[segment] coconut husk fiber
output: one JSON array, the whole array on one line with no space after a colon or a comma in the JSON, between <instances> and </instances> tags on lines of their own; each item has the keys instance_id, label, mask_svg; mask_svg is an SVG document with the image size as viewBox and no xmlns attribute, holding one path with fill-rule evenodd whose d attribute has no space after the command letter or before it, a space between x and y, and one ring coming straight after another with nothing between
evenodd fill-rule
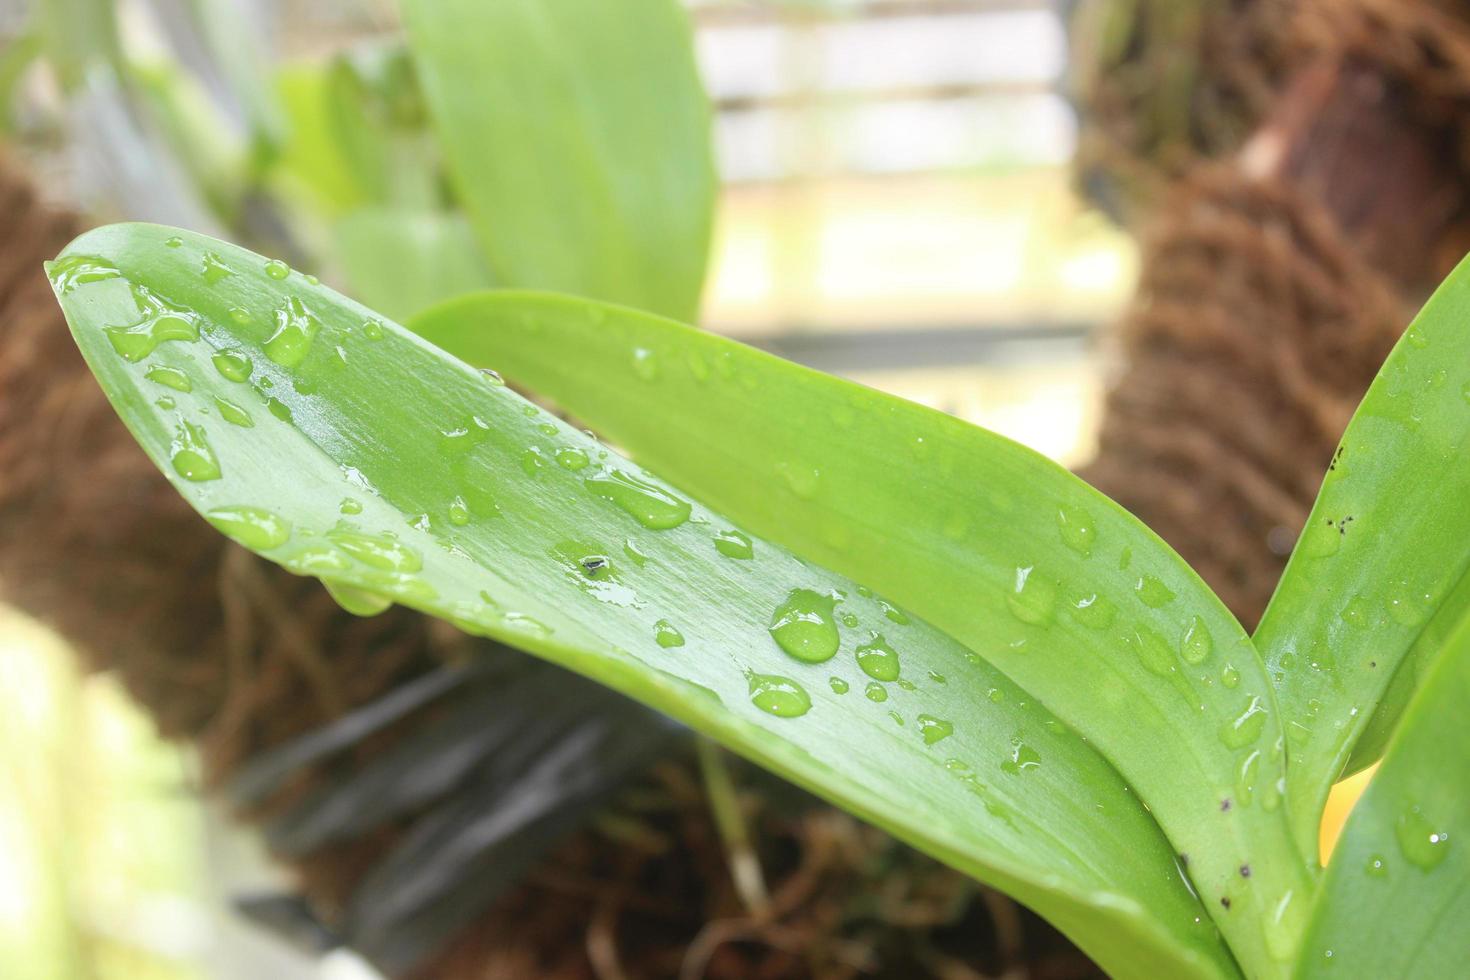
<instances>
[{"instance_id":1,"label":"coconut husk fiber","mask_svg":"<svg viewBox=\"0 0 1470 980\"><path fill-rule=\"evenodd\" d=\"M198 746L206 788L223 787L275 750L451 666L496 657L500 647L398 607L366 620L343 613L315 581L290 575L225 541L184 503L125 431L75 348L41 268L81 229L77 218L45 209L14 162L0 160L0 408L0 599L57 629L91 668L113 672L166 736ZM682 749L637 778L512 889L445 941L439 954L397 975L427 978L513 978L934 976L964 978L1024 970L1036 977L1096 977L1096 968L1053 929L1029 912L846 816L798 794L757 770L734 764L768 898L756 907L736 886L694 760ZM359 838L331 844L289 860L312 912L331 930L390 849L413 831L415 813ZM432 703L302 774L267 804L240 815L267 824L282 807L324 786L346 781L443 717Z\"/></svg>"}]
</instances>

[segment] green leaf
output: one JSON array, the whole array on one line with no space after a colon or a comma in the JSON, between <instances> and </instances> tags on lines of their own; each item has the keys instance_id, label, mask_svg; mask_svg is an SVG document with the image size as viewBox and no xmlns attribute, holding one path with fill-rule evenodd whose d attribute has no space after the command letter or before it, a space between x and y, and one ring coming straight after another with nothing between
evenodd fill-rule
<instances>
[{"instance_id":1,"label":"green leaf","mask_svg":"<svg viewBox=\"0 0 1470 980\"><path fill-rule=\"evenodd\" d=\"M405 0L403 12L423 92L459 192L497 281L521 287L548 288L622 303L694 320L706 267L716 183L710 142L711 114L697 74L686 16L676 0L497 0Z\"/></svg>"},{"instance_id":2,"label":"green leaf","mask_svg":"<svg viewBox=\"0 0 1470 980\"><path fill-rule=\"evenodd\" d=\"M490 276L467 223L461 215L437 211L367 207L351 211L336 223L334 258L342 268L349 290L365 304L391 317L402 318L452 296L491 285Z\"/></svg>"},{"instance_id":3,"label":"green leaf","mask_svg":"<svg viewBox=\"0 0 1470 980\"><path fill-rule=\"evenodd\" d=\"M1285 718L1291 761L1288 789L1303 850L1315 845L1318 822L1329 786L1344 770L1364 767L1375 759L1445 632L1469 609L1470 531L1470 461L1464 452L1470 432L1470 335L1463 327L1470 315L1470 265L1462 264L1432 297L1390 355L1347 428L1305 528L1254 638L1274 677ZM1350 763L1348 756L1373 719L1371 735Z\"/></svg>"},{"instance_id":4,"label":"green leaf","mask_svg":"<svg viewBox=\"0 0 1470 980\"><path fill-rule=\"evenodd\" d=\"M247 251L197 235L149 225L114 225L83 235L48 269L78 343L126 425L183 496L221 530L270 559L353 592L379 594L562 664L651 705L952 865L1008 891L1052 920L1116 976L1233 976L1236 967L1178 870L1171 848L1144 807L1100 754L1023 691L947 635L846 579L803 561L693 501L509 390L348 299Z\"/></svg>"},{"instance_id":5,"label":"green leaf","mask_svg":"<svg viewBox=\"0 0 1470 980\"><path fill-rule=\"evenodd\" d=\"M873 586L994 664L1099 748L1138 792L1179 852L1188 855L1191 878L1245 970L1261 977L1280 972L1291 955L1291 927L1303 923L1312 880L1292 841L1277 786L1284 769L1280 727L1267 674L1241 627L1185 563L1133 517L1051 461L1017 444L938 412L791 364L719 337L635 311L530 293L491 293L449 302L415 320L414 329L467 361L494 367L581 417L681 488L801 556ZM1255 913L1285 900L1288 928L1266 932Z\"/></svg>"},{"instance_id":6,"label":"green leaf","mask_svg":"<svg viewBox=\"0 0 1470 980\"><path fill-rule=\"evenodd\" d=\"M1463 926L1470 914L1470 744L1465 724L1465 705L1470 702L1470 620L1465 620L1452 637L1406 711L1382 765L1352 812L1329 865L1297 969L1298 977L1337 976L1345 969L1355 976L1434 978L1462 975L1470 956L1470 936Z\"/></svg>"}]
</instances>

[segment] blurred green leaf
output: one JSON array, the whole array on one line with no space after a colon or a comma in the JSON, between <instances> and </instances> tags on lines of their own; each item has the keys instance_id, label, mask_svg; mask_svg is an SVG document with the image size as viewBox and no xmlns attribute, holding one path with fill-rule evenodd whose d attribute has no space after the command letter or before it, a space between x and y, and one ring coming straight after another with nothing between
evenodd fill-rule
<instances>
[{"instance_id":1,"label":"blurred green leaf","mask_svg":"<svg viewBox=\"0 0 1470 980\"><path fill-rule=\"evenodd\" d=\"M336 222L334 258L341 268L351 292L365 304L398 320L454 295L488 287L492 282L466 219L462 215L432 211L360 207Z\"/></svg>"},{"instance_id":2,"label":"blurred green leaf","mask_svg":"<svg viewBox=\"0 0 1470 980\"><path fill-rule=\"evenodd\" d=\"M403 10L418 75L457 189L497 280L510 286L554 289L619 302L690 320L696 319L707 259L716 186L711 145L711 112L698 78L686 16L677 0L497 0L406 0Z\"/></svg>"}]
</instances>

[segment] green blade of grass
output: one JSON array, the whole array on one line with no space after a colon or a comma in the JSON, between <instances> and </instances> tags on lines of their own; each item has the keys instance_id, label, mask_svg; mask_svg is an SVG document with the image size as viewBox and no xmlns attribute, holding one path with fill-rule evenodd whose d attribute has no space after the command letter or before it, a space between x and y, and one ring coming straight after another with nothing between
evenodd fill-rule
<instances>
[{"instance_id":1,"label":"green blade of grass","mask_svg":"<svg viewBox=\"0 0 1470 980\"><path fill-rule=\"evenodd\" d=\"M414 320L414 329L467 360L496 368L575 413L680 487L801 556L871 585L921 615L1009 675L1098 747L1138 791L1179 852L1187 855L1193 881L1246 971L1269 976L1289 960L1313 883L1293 843L1278 787L1284 775L1281 730L1266 672L1242 628L1186 564L1134 518L1060 467L1022 446L938 412L791 364L719 337L639 312L541 294L504 292L456 299ZM1262 929L1263 910L1280 906L1282 921Z\"/></svg>"},{"instance_id":2,"label":"green blade of grass","mask_svg":"<svg viewBox=\"0 0 1470 980\"><path fill-rule=\"evenodd\" d=\"M659 709L961 870L1008 891L1056 923L1115 976L1233 976L1235 964L1176 865L1173 851L1146 809L1102 756L1019 687L942 632L847 579L801 560L683 495L505 387L338 294L255 254L193 234L147 225L115 225L90 232L48 269L82 352L133 435L190 504L235 540L292 570L326 579L341 599L363 612L390 598L558 662Z\"/></svg>"},{"instance_id":3,"label":"green blade of grass","mask_svg":"<svg viewBox=\"0 0 1470 980\"><path fill-rule=\"evenodd\" d=\"M1464 453L1470 431L1470 334L1463 326L1470 317L1470 266L1462 264L1432 297L1388 358L1347 428L1305 528L1254 638L1276 680L1292 762L1288 785L1303 849L1316 840L1317 824L1331 783L1348 768L1360 769L1376 759L1424 670L1440 648L1438 641L1470 607L1470 553L1464 546L1470 535L1470 460Z\"/></svg>"},{"instance_id":4,"label":"green blade of grass","mask_svg":"<svg viewBox=\"0 0 1470 980\"><path fill-rule=\"evenodd\" d=\"M1298 965L1298 977L1366 976L1408 978L1435 978L1462 975L1470 958L1470 935L1463 926L1470 914L1470 774L1470 735L1464 723L1465 704L1470 703L1470 620L1454 633L1406 710L1382 764L1354 809L1330 861Z\"/></svg>"},{"instance_id":5,"label":"green blade of grass","mask_svg":"<svg viewBox=\"0 0 1470 980\"><path fill-rule=\"evenodd\" d=\"M716 181L710 139L711 113L696 70L687 18L677 0L560 0L554 4L538 0L406 0L402 10L423 92L458 190L497 281L612 300L692 320L696 316L706 266Z\"/></svg>"}]
</instances>

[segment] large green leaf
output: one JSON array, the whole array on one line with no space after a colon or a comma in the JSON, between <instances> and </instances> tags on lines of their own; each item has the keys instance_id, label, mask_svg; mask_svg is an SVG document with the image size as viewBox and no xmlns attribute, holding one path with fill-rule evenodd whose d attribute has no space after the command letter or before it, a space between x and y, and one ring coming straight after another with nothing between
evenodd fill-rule
<instances>
[{"instance_id":1,"label":"large green leaf","mask_svg":"<svg viewBox=\"0 0 1470 980\"><path fill-rule=\"evenodd\" d=\"M241 248L158 226L117 224L83 235L49 270L81 350L134 436L189 503L235 540L294 571L324 578L342 603L361 613L398 601L558 662L652 705L952 865L1010 892L1048 917L1117 976L1231 976L1236 969L1145 807L1093 747L969 649L868 590L742 530L504 387L348 299ZM601 309L577 300L583 316L602 316Z\"/></svg>"},{"instance_id":2,"label":"large green leaf","mask_svg":"<svg viewBox=\"0 0 1470 980\"><path fill-rule=\"evenodd\" d=\"M1464 926L1470 912L1470 734L1465 725L1465 705L1470 702L1470 621L1462 622L1405 712L1379 771L1354 809L1332 857L1301 955L1298 977L1344 975L1405 978L1462 977L1470 960L1470 934Z\"/></svg>"},{"instance_id":3,"label":"large green leaf","mask_svg":"<svg viewBox=\"0 0 1470 980\"><path fill-rule=\"evenodd\" d=\"M1280 727L1267 674L1241 627L1181 559L1129 514L1057 465L1026 448L941 413L792 364L713 335L635 311L610 307L594 310L566 298L526 293L490 293L448 302L414 321L415 330L471 362L494 366L589 422L672 482L795 553L864 582L921 615L999 668L1092 742L1123 774L1188 861L1192 879L1247 972L1268 976L1290 957L1313 885L1293 842L1278 788L1284 769Z\"/></svg>"},{"instance_id":4,"label":"large green leaf","mask_svg":"<svg viewBox=\"0 0 1470 980\"><path fill-rule=\"evenodd\" d=\"M1438 651L1445 632L1470 608L1470 552L1464 545L1470 537L1470 457L1466 455L1470 427L1470 267L1463 263L1432 297L1388 358L1350 423L1290 562L1254 637L1273 674L1286 723L1290 757L1289 792L1303 849L1316 840L1317 824L1329 785L1341 774L1360 737L1365 739L1350 767L1359 769L1376 758L1428 662Z\"/></svg>"},{"instance_id":5,"label":"large green leaf","mask_svg":"<svg viewBox=\"0 0 1470 980\"><path fill-rule=\"evenodd\" d=\"M457 187L497 281L521 287L546 288L620 302L691 320L696 316L706 265L716 182L710 141L711 113L697 75L686 17L677 0L496 0L404 0L403 11L420 82Z\"/></svg>"},{"instance_id":6,"label":"large green leaf","mask_svg":"<svg viewBox=\"0 0 1470 980\"><path fill-rule=\"evenodd\" d=\"M464 216L439 210L363 207L348 213L336 222L334 259L343 271L348 290L361 301L388 316L400 319L459 293L487 287L492 282Z\"/></svg>"}]
</instances>

